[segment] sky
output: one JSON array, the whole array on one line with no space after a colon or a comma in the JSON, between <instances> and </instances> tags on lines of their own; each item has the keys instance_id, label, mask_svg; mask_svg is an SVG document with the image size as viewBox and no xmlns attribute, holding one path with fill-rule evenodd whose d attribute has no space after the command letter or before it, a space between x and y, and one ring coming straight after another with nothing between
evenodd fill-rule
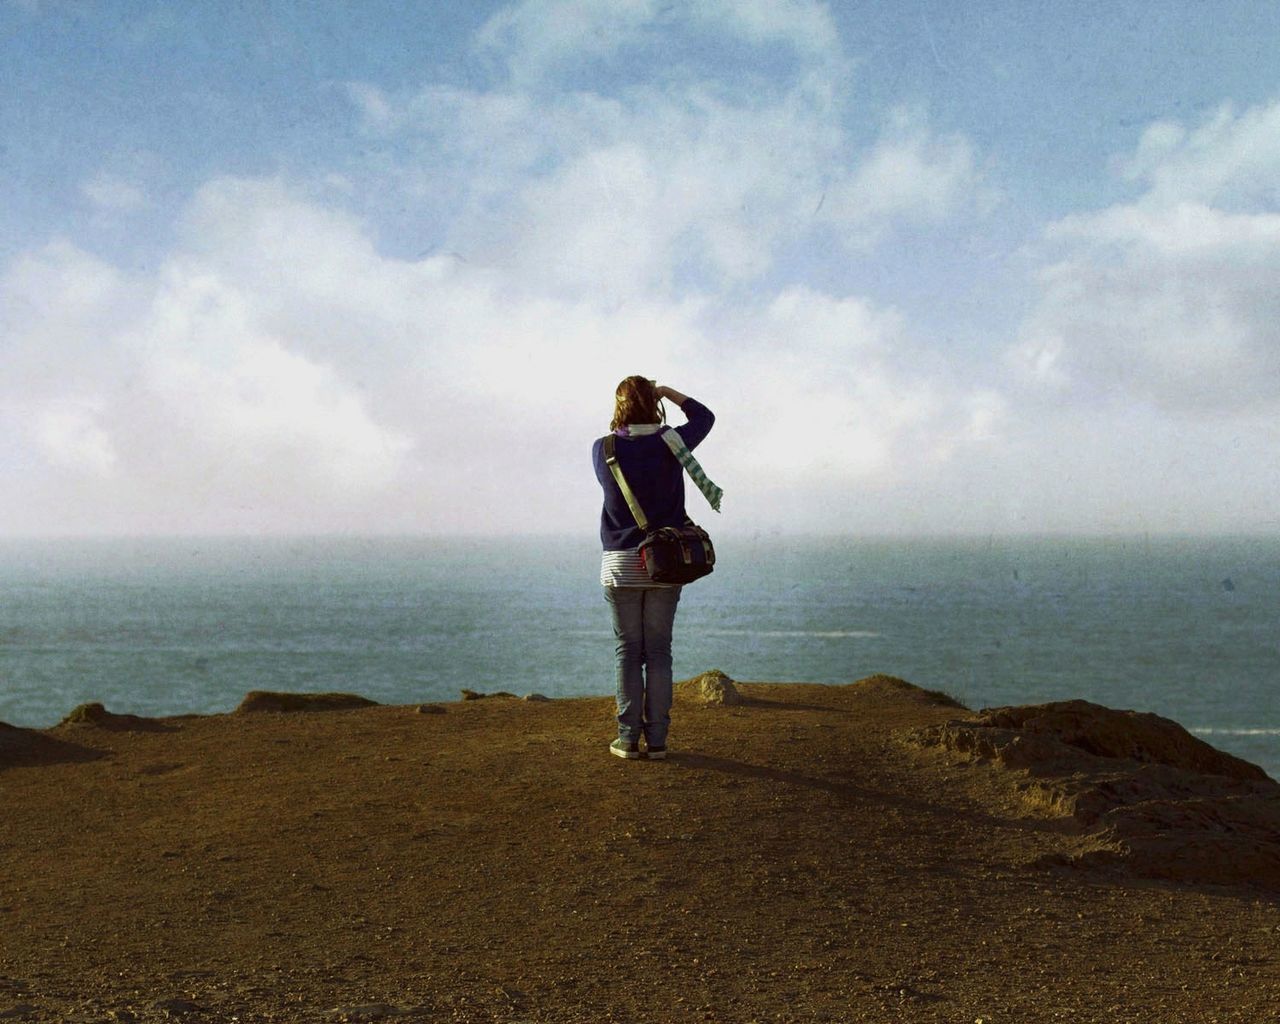
<instances>
[{"instance_id":1,"label":"sky","mask_svg":"<svg viewBox=\"0 0 1280 1024\"><path fill-rule=\"evenodd\" d=\"M809 0L567 0L331 3L0 0L0 536L184 534L595 534L601 495L590 464L591 441L607 430L616 382L639 372L704 401L718 418L697 456L726 496L719 517L689 488L689 512L715 534L1275 533L1280 527L1280 4L1268 2L813 2Z\"/></svg>"}]
</instances>

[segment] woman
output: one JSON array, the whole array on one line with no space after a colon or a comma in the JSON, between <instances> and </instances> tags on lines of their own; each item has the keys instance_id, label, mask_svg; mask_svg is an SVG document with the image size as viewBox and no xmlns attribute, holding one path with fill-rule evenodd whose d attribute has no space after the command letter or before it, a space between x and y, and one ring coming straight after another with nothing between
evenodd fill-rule
<instances>
[{"instance_id":1,"label":"woman","mask_svg":"<svg viewBox=\"0 0 1280 1024\"><path fill-rule=\"evenodd\" d=\"M612 615L616 646L616 690L618 738L609 745L611 754L629 759L642 757L638 741L643 737L649 759L665 758L672 690L671 637L681 586L651 582L640 562L638 548L644 537L605 460L603 437L593 444L593 467L605 494L600 524L603 549L601 581ZM662 398L678 404L689 422L676 429L688 450L696 447L709 433L715 418L705 406L675 390L640 376L630 376L617 385L611 430L615 436L616 461L652 529L685 523L683 468L660 433L666 429Z\"/></svg>"}]
</instances>

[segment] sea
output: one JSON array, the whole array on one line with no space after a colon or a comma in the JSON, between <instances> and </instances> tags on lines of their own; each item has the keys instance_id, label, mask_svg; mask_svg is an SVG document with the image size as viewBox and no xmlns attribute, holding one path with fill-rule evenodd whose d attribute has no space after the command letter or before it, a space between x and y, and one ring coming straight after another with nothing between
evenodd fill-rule
<instances>
[{"instance_id":1,"label":"sea","mask_svg":"<svg viewBox=\"0 0 1280 1024\"><path fill-rule=\"evenodd\" d=\"M0 722L48 728L80 702L101 701L112 711L150 716L229 712L250 689L354 692L388 704L456 700L462 688L557 697L611 694L614 637L598 580L599 550L594 537L446 538L218 538L7 540L0 542ZM715 574L684 588L677 617L674 654L677 680L717 667L739 681L844 683L883 672L950 694L972 709L1077 698L1169 716L1215 746L1250 760L1280 780L1280 537L1053 537L917 538L913 539L762 535L718 538Z\"/></svg>"}]
</instances>

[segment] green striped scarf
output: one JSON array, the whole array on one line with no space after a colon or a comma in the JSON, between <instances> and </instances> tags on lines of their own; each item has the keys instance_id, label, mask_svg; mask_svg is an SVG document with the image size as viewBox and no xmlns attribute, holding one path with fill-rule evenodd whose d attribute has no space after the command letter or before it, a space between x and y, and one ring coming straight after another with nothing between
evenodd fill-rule
<instances>
[{"instance_id":1,"label":"green striped scarf","mask_svg":"<svg viewBox=\"0 0 1280 1024\"><path fill-rule=\"evenodd\" d=\"M684 468L693 482L705 496L714 511L719 512L723 491L708 478L699 463L675 429L669 428L662 432L663 439Z\"/></svg>"}]
</instances>

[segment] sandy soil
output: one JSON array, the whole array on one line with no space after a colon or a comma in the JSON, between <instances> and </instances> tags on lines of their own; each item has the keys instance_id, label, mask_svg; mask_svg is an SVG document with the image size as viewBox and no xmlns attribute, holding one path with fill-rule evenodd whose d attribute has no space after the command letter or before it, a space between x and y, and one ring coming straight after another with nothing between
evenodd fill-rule
<instances>
[{"instance_id":1,"label":"sandy soil","mask_svg":"<svg viewBox=\"0 0 1280 1024\"><path fill-rule=\"evenodd\" d=\"M701 1021L1140 1022L1280 1021L1280 896L1272 890L1147 881L1126 873L1041 866L1081 841L1051 817L1032 815L1017 798L1017 773L902 740L907 733L958 715L919 690L874 681L843 686L745 684L743 707L676 706L668 761L624 761L607 755L613 702L605 698L535 702L496 697L444 705L440 714L410 706L88 723L8 739L8 763L0 759L0 1019L47 1021Z\"/></svg>"}]
</instances>

